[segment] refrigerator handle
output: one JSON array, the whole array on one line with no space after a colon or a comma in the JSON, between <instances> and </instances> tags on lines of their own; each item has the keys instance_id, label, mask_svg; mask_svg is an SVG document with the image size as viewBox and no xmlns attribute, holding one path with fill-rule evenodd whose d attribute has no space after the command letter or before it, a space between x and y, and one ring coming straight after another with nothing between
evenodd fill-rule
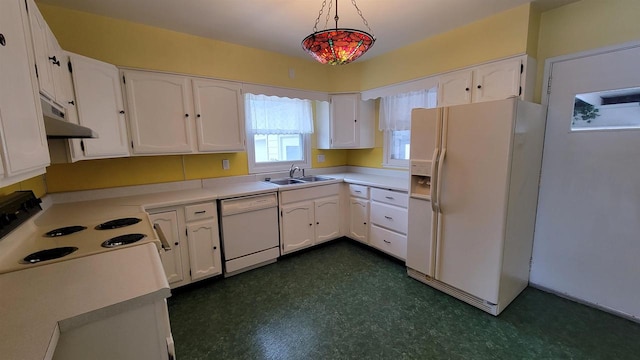
<instances>
[{"instance_id":1,"label":"refrigerator handle","mask_svg":"<svg viewBox=\"0 0 640 360\"><path fill-rule=\"evenodd\" d=\"M430 188L431 194L431 203L432 211L435 212L437 211L436 196L437 187L436 174L437 165L439 152L436 146L433 153L431 165L431 190Z\"/></svg>"},{"instance_id":2,"label":"refrigerator handle","mask_svg":"<svg viewBox=\"0 0 640 360\"><path fill-rule=\"evenodd\" d=\"M439 158L437 170L436 193L436 208L438 212L441 212L440 195L441 197L441 188L440 183L442 180L443 167L446 154L446 148L443 147Z\"/></svg>"}]
</instances>

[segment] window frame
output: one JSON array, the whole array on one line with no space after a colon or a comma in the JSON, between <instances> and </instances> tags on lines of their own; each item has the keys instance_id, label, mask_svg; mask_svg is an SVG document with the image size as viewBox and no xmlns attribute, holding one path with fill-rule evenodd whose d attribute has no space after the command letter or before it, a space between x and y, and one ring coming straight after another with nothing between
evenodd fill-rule
<instances>
[{"instance_id":1,"label":"window frame","mask_svg":"<svg viewBox=\"0 0 640 360\"><path fill-rule=\"evenodd\" d=\"M408 169L409 167L410 160L399 159L395 159L391 158L392 140L393 139L392 132L395 130L388 130L383 132L383 161L382 166L386 168ZM404 130L409 132L412 130Z\"/></svg>"}]
</instances>

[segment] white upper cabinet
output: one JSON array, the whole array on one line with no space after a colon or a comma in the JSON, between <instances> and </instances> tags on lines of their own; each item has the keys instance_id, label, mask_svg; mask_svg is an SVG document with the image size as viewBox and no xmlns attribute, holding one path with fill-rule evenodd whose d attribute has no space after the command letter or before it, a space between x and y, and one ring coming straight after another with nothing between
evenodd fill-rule
<instances>
[{"instance_id":1,"label":"white upper cabinet","mask_svg":"<svg viewBox=\"0 0 640 360\"><path fill-rule=\"evenodd\" d=\"M4 1L0 17L0 86L0 112L3 170L4 176L0 181L0 186L5 186L45 172L45 167L49 165L49 155L38 92L38 85L35 77L28 16L26 12L25 2L20 0Z\"/></svg>"},{"instance_id":2,"label":"white upper cabinet","mask_svg":"<svg viewBox=\"0 0 640 360\"><path fill-rule=\"evenodd\" d=\"M240 83L204 79L178 75L132 70L123 70L124 76L128 116L134 154L158 154L230 152L245 151L244 123L244 105Z\"/></svg>"},{"instance_id":3,"label":"white upper cabinet","mask_svg":"<svg viewBox=\"0 0 640 360\"><path fill-rule=\"evenodd\" d=\"M318 102L317 115L317 123L318 133L317 137L319 149L345 149L368 148L374 147L374 100L365 101L361 100L360 94L337 94L331 95L329 104Z\"/></svg>"},{"instance_id":4,"label":"white upper cabinet","mask_svg":"<svg viewBox=\"0 0 640 360\"><path fill-rule=\"evenodd\" d=\"M240 84L230 82L200 79L192 79L195 114L196 118L197 149L201 152L236 151L245 151L244 123L244 107Z\"/></svg>"},{"instance_id":5,"label":"white upper cabinet","mask_svg":"<svg viewBox=\"0 0 640 360\"><path fill-rule=\"evenodd\" d=\"M192 127L193 117L190 82L188 77L158 73L127 70L123 72L127 102L127 106L130 130L134 154L156 154L189 153L193 152L192 141Z\"/></svg>"},{"instance_id":6,"label":"white upper cabinet","mask_svg":"<svg viewBox=\"0 0 640 360\"><path fill-rule=\"evenodd\" d=\"M526 76L525 69L527 65L527 57L521 57L495 62L469 69L457 71L439 76L438 99L438 107L505 99L512 96L520 96L524 99L523 95ZM527 66L535 66L531 64Z\"/></svg>"},{"instance_id":7,"label":"white upper cabinet","mask_svg":"<svg viewBox=\"0 0 640 360\"><path fill-rule=\"evenodd\" d=\"M69 59L71 66L75 91L77 114L79 124L95 131L100 136L96 139L71 140L73 145L72 160L94 159L129 156L129 147L127 137L123 99L118 70L114 65L71 53ZM73 108L67 107L67 113L71 113Z\"/></svg>"}]
</instances>

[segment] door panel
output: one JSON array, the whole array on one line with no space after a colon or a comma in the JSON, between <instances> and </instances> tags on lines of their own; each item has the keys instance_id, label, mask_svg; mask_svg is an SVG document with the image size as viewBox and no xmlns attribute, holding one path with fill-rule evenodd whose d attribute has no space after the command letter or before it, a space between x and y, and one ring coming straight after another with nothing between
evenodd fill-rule
<instances>
[{"instance_id":1,"label":"door panel","mask_svg":"<svg viewBox=\"0 0 640 360\"><path fill-rule=\"evenodd\" d=\"M315 235L315 244L339 237L340 231L340 220L339 197L332 197L332 198L314 201L314 213L316 224Z\"/></svg>"},{"instance_id":2,"label":"door panel","mask_svg":"<svg viewBox=\"0 0 640 360\"><path fill-rule=\"evenodd\" d=\"M515 99L501 101L451 107L445 114L443 129L443 150L445 154L439 186L440 200L439 232L437 250L436 279L496 304L501 266L501 257L504 240L508 175Z\"/></svg>"},{"instance_id":3,"label":"door panel","mask_svg":"<svg viewBox=\"0 0 640 360\"><path fill-rule=\"evenodd\" d=\"M640 72L636 69L640 59L640 48L610 52L553 63L551 89L548 111L531 275L531 282L576 298L637 317L640 316L640 288L636 285L639 271L637 256L640 252L638 237L640 233L640 129L622 130L570 131L576 94L640 86Z\"/></svg>"},{"instance_id":4,"label":"door panel","mask_svg":"<svg viewBox=\"0 0 640 360\"><path fill-rule=\"evenodd\" d=\"M192 281L222 273L218 228L217 223L212 221L204 221L206 222L192 223L187 226L188 237L189 255Z\"/></svg>"},{"instance_id":5,"label":"door panel","mask_svg":"<svg viewBox=\"0 0 640 360\"><path fill-rule=\"evenodd\" d=\"M282 214L282 254L287 253L313 245L314 241L315 228L314 223L314 208L312 202L309 202L300 204L287 206L281 208Z\"/></svg>"},{"instance_id":6,"label":"door panel","mask_svg":"<svg viewBox=\"0 0 640 360\"><path fill-rule=\"evenodd\" d=\"M171 247L171 250L161 252L160 255L163 267L169 284L179 282L184 280L182 266L182 258L181 254L182 248L179 237L178 228L178 223L176 211L169 211L167 212L159 213L150 215L150 219L153 224L157 224L165 235Z\"/></svg>"}]
</instances>

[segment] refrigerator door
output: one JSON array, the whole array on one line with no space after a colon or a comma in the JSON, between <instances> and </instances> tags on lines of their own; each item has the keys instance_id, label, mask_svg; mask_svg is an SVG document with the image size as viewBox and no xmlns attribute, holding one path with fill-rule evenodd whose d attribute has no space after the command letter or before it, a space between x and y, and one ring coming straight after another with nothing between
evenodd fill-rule
<instances>
[{"instance_id":1,"label":"refrigerator door","mask_svg":"<svg viewBox=\"0 0 640 360\"><path fill-rule=\"evenodd\" d=\"M454 287L494 304L498 302L499 285L502 263L502 252L504 241L509 168L516 98L505 100L449 107L445 109L443 127L441 166L438 203L440 212L437 225L436 265L435 278Z\"/></svg>"},{"instance_id":2,"label":"refrigerator door","mask_svg":"<svg viewBox=\"0 0 640 360\"><path fill-rule=\"evenodd\" d=\"M434 262L435 246L435 234L432 234L436 228L433 224L436 220L435 214L432 210L430 201L411 197L409 200L409 216L407 240L407 246L406 265L410 268L432 277L434 276L435 260Z\"/></svg>"}]
</instances>

